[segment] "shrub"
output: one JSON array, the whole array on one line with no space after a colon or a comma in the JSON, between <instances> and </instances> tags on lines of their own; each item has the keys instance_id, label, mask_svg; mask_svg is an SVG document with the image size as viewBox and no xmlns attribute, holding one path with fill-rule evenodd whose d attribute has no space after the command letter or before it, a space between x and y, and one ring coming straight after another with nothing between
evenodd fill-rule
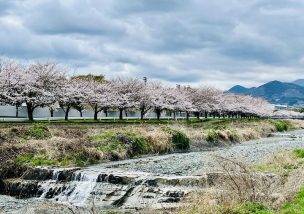
<instances>
[{"instance_id":1,"label":"shrub","mask_svg":"<svg viewBox=\"0 0 304 214\"><path fill-rule=\"evenodd\" d=\"M294 150L294 153L297 158L304 158L304 149L296 149L298 150Z\"/></svg>"},{"instance_id":2,"label":"shrub","mask_svg":"<svg viewBox=\"0 0 304 214\"><path fill-rule=\"evenodd\" d=\"M46 139L51 137L51 133L48 128L48 127L42 124L37 124L33 126L23 134L22 138L29 140L30 139L35 139L37 140L42 139Z\"/></svg>"},{"instance_id":3,"label":"shrub","mask_svg":"<svg viewBox=\"0 0 304 214\"><path fill-rule=\"evenodd\" d=\"M164 131L169 133L171 136L171 142L174 146L175 149L182 150L188 150L190 147L190 140L187 136L187 135L182 132L178 130L167 127L166 127L162 129L164 130Z\"/></svg>"},{"instance_id":4,"label":"shrub","mask_svg":"<svg viewBox=\"0 0 304 214\"><path fill-rule=\"evenodd\" d=\"M71 153L67 155L61 160L60 159L59 164L62 166L66 166L75 165L79 167L83 167L83 166L96 164L100 162L100 158L95 156L86 155L86 153L84 152L77 152L75 153Z\"/></svg>"},{"instance_id":5,"label":"shrub","mask_svg":"<svg viewBox=\"0 0 304 214\"><path fill-rule=\"evenodd\" d=\"M236 130L232 130L232 131L228 133L228 137L230 141L236 143L240 141L240 137Z\"/></svg>"},{"instance_id":6,"label":"shrub","mask_svg":"<svg viewBox=\"0 0 304 214\"><path fill-rule=\"evenodd\" d=\"M207 139L206 137L207 142L211 143L213 146L219 145L220 141L220 138L218 132L214 130L209 130L207 134Z\"/></svg>"},{"instance_id":7,"label":"shrub","mask_svg":"<svg viewBox=\"0 0 304 214\"><path fill-rule=\"evenodd\" d=\"M116 160L123 159L127 157L133 157L144 153L148 151L149 150L149 146L146 142L144 138L132 132L118 131L108 131L100 135L94 136L92 137L92 141L99 144L99 149L103 152L107 154L111 160Z\"/></svg>"},{"instance_id":8,"label":"shrub","mask_svg":"<svg viewBox=\"0 0 304 214\"><path fill-rule=\"evenodd\" d=\"M289 126L287 122L286 121L282 121L282 120L280 121L275 121L275 124L274 124L277 131L279 132L283 132L288 130L289 128Z\"/></svg>"},{"instance_id":9,"label":"shrub","mask_svg":"<svg viewBox=\"0 0 304 214\"><path fill-rule=\"evenodd\" d=\"M190 141L188 137L183 133L180 131L176 130L172 130L171 132L172 138L172 142L174 145L176 149L182 150L186 150L190 148Z\"/></svg>"}]
</instances>

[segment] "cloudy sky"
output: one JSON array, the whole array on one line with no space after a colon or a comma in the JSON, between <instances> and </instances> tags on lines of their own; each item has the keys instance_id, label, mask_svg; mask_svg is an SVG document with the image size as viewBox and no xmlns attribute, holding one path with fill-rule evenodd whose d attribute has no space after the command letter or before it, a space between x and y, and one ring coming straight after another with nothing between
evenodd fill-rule
<instances>
[{"instance_id":1,"label":"cloudy sky","mask_svg":"<svg viewBox=\"0 0 304 214\"><path fill-rule=\"evenodd\" d=\"M210 1L196 0L42 0L0 0L0 55L24 61L39 60L54 60L72 68L73 72L79 74L86 73L103 74L110 78L118 76L146 77L162 80L169 84L211 85L226 89L236 84L247 86L254 86L272 80L290 81L304 77L304 1L294 0L217 0Z\"/></svg>"}]
</instances>

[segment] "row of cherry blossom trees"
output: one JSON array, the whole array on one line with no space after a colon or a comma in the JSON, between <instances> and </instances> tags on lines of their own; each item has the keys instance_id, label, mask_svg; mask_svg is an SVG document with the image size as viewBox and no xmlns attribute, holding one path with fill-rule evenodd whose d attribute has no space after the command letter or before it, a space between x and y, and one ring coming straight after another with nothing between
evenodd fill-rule
<instances>
[{"instance_id":1,"label":"row of cherry blossom trees","mask_svg":"<svg viewBox=\"0 0 304 214\"><path fill-rule=\"evenodd\" d=\"M58 64L49 62L45 63L38 62L29 64L21 64L15 61L7 60L2 60L0 63L0 101L2 104L13 105L18 109L22 104L26 104L29 121L34 119L33 112L38 107L48 107L52 115L56 109L61 108L65 113L65 119L68 120L69 113L72 108L78 110L81 114L84 109L89 108L93 110L94 114L94 119L97 120L98 114L103 110L107 116L108 110L114 109L119 111L119 118L123 120L123 113L130 109L136 109L140 111L142 120L148 112L155 111L157 119L160 119L162 111L170 111L175 119L176 112L185 112L188 119L191 113L197 117L210 115L228 117L260 117L269 116L273 110L270 104L263 99L254 97L227 93L210 87L195 88L179 86L180 87L168 87L157 81L151 81L145 82L141 80L132 78L119 78L109 81L104 80L103 76L96 76L90 75L67 77L68 71Z\"/></svg>"}]
</instances>

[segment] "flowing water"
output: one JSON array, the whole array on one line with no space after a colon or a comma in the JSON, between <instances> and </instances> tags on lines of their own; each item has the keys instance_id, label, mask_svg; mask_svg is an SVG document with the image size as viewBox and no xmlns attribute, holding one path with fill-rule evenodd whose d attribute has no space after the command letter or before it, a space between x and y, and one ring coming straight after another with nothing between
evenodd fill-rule
<instances>
[{"instance_id":1,"label":"flowing water","mask_svg":"<svg viewBox=\"0 0 304 214\"><path fill-rule=\"evenodd\" d=\"M64 210L68 207L88 209L105 210L111 209L120 210L132 210L157 209L170 208L179 206L181 200L190 192L209 188L212 183L210 173L215 173L219 171L216 164L215 157L219 155L230 158L235 158L249 164L255 164L260 162L277 152L299 148L304 148L304 130L277 134L272 137L248 142L230 147L198 152L182 153L142 158L102 164L81 169L79 168L38 168L31 170L20 179L15 179L5 180L3 194L14 196L22 199L18 199L7 196L0 196L0 212L2 208L4 213L28 213L23 209L29 210L27 206L40 207L47 206L49 210L53 206ZM85 213L83 210L79 213Z\"/></svg>"}]
</instances>

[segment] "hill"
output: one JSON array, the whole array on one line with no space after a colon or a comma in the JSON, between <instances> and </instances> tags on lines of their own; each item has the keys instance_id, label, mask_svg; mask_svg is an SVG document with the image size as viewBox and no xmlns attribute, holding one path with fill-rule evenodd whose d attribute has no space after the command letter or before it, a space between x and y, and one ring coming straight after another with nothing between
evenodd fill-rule
<instances>
[{"instance_id":1,"label":"hill","mask_svg":"<svg viewBox=\"0 0 304 214\"><path fill-rule=\"evenodd\" d=\"M304 87L301 86L297 84L291 83L286 83L278 81L272 81L258 87L249 89L247 90L238 90L243 92L236 92L235 87L232 87L229 91L229 92L249 95L257 97L261 97L267 100L271 103L277 104L294 105L298 105L304 103ZM237 86L237 90L239 88L244 88L241 86Z\"/></svg>"},{"instance_id":2,"label":"hill","mask_svg":"<svg viewBox=\"0 0 304 214\"><path fill-rule=\"evenodd\" d=\"M296 80L293 82L291 83L304 87L304 79L299 79L297 80Z\"/></svg>"}]
</instances>

